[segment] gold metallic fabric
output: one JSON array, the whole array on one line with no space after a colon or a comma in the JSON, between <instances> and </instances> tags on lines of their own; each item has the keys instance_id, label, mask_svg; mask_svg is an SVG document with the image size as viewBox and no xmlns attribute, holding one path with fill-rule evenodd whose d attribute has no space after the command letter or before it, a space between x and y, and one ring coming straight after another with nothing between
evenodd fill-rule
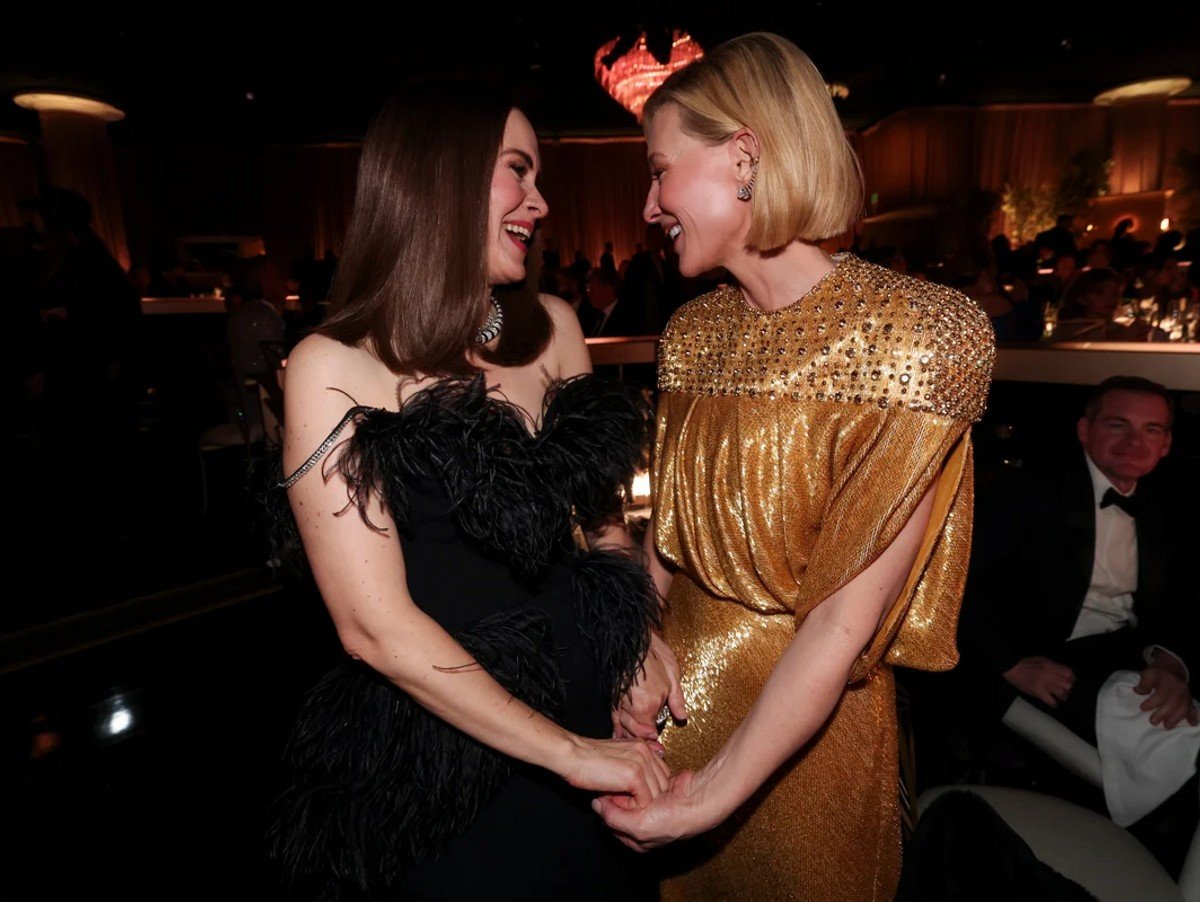
<instances>
[{"instance_id":1,"label":"gold metallic fabric","mask_svg":"<svg viewBox=\"0 0 1200 902\"><path fill-rule=\"evenodd\" d=\"M934 492L934 510L906 585L852 671L850 683L828 724L727 825L666 853L665 899L891 900L899 874L898 769L893 664L936 670L956 665L955 632L970 543L972 494L969 424L982 414L994 356L993 334L986 316L963 294L842 255L835 268L795 303L768 314L750 308L737 288L724 288L686 304L672 319L660 347L660 395L654 463L656 543L661 554L678 567L669 595L664 635L678 656L690 714L688 724L667 726L663 739L673 770L700 768L716 753L755 701L772 668L810 611L868 567L893 540L928 490Z\"/></svg>"}]
</instances>

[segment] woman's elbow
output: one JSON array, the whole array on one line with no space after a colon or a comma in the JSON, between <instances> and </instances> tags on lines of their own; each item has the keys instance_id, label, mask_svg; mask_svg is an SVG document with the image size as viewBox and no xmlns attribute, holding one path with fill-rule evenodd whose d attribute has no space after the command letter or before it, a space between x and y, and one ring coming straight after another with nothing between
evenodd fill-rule
<instances>
[{"instance_id":1,"label":"woman's elbow","mask_svg":"<svg viewBox=\"0 0 1200 902\"><path fill-rule=\"evenodd\" d=\"M350 658L364 663L390 679L396 679L400 674L399 662L403 660L404 656L398 643L384 635L381 631L372 629L365 624L353 622L337 625L337 632L343 649Z\"/></svg>"},{"instance_id":2,"label":"woman's elbow","mask_svg":"<svg viewBox=\"0 0 1200 902\"><path fill-rule=\"evenodd\" d=\"M847 655L856 657L869 644L878 628L881 615L870 605L848 603L848 599L830 598L810 613L801 627L808 626L820 639L823 644L844 649Z\"/></svg>"}]
</instances>

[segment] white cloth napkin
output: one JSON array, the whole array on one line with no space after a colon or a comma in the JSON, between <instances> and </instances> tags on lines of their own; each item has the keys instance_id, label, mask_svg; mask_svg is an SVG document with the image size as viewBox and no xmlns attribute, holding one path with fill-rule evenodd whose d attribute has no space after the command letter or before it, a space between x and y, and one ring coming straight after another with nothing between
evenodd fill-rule
<instances>
[{"instance_id":1,"label":"white cloth napkin","mask_svg":"<svg viewBox=\"0 0 1200 902\"><path fill-rule=\"evenodd\" d=\"M1197 756L1200 751L1200 726L1192 726L1185 721L1172 729L1150 723L1150 713L1139 708L1148 697L1132 691L1140 680L1140 673L1123 669L1112 674L1100 690L1096 710L1096 728L1106 802L1113 822L1123 827L1129 826L1154 809L1178 790L1196 771Z\"/></svg>"}]
</instances>

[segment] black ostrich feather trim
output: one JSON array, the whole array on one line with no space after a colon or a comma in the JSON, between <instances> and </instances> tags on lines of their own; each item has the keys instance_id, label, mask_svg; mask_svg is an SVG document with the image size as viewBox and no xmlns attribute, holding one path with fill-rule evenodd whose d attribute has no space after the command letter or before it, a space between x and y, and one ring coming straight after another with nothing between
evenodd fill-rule
<instances>
[{"instance_id":1,"label":"black ostrich feather trim","mask_svg":"<svg viewBox=\"0 0 1200 902\"><path fill-rule=\"evenodd\" d=\"M576 517L583 529L594 529L620 513L622 502L621 489L630 484L636 471L646 466L654 412L639 389L606 377L586 375L556 383L547 394L542 429L545 457L556 460L556 471L565 475Z\"/></svg>"},{"instance_id":2,"label":"black ostrich feather trim","mask_svg":"<svg viewBox=\"0 0 1200 902\"><path fill-rule=\"evenodd\" d=\"M409 528L405 482L416 477L439 480L450 499L456 524L469 539L506 558L517 575L535 576L555 554L574 515L585 529L594 529L620 512L622 488L645 461L653 413L639 390L609 378L586 374L553 382L544 399L540 428L532 432L529 417L519 406L488 392L483 374L445 379L413 394L399 411L357 406L351 410L356 431L334 447L321 472L339 471L347 482L348 506L356 507L365 523L378 530L368 514L371 497L380 498L401 530ZM278 462L266 506L271 525L273 553L281 560L296 559L301 548Z\"/></svg>"},{"instance_id":3,"label":"black ostrich feather trim","mask_svg":"<svg viewBox=\"0 0 1200 902\"><path fill-rule=\"evenodd\" d=\"M324 677L306 696L285 758L294 782L276 802L274 822L268 838L270 851L290 885L324 899L342 899L374 894L393 886L406 869L437 854L450 838L465 830L485 803L512 773L512 759L480 743L436 717L364 663L347 659ZM553 657L550 621L542 611L516 610L493 615L455 636L476 662L517 698L553 718L559 714L566 694Z\"/></svg>"},{"instance_id":4,"label":"black ostrich feather trim","mask_svg":"<svg viewBox=\"0 0 1200 902\"><path fill-rule=\"evenodd\" d=\"M580 631L588 642L599 677L600 686L611 687L611 703L614 708L638 676L649 647L651 627L660 627L660 606L655 586L643 564L633 553L623 549L600 548L578 554L574 563L572 579L572 592Z\"/></svg>"}]
</instances>

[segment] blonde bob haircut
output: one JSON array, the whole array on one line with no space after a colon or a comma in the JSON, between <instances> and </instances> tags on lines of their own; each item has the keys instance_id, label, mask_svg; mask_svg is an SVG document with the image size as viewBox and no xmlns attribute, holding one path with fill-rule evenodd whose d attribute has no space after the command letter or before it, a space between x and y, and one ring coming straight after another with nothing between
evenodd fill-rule
<instances>
[{"instance_id":1,"label":"blonde bob haircut","mask_svg":"<svg viewBox=\"0 0 1200 902\"><path fill-rule=\"evenodd\" d=\"M678 106L684 131L710 145L722 144L741 128L748 128L758 137L760 149L747 245L760 251L774 250L795 240L818 241L845 233L861 216L864 192L861 165L846 137L825 81L808 56L791 42L779 36L762 32L743 35L718 46L714 51L668 78L647 102L642 113L647 131L655 114L669 103Z\"/></svg>"}]
</instances>

